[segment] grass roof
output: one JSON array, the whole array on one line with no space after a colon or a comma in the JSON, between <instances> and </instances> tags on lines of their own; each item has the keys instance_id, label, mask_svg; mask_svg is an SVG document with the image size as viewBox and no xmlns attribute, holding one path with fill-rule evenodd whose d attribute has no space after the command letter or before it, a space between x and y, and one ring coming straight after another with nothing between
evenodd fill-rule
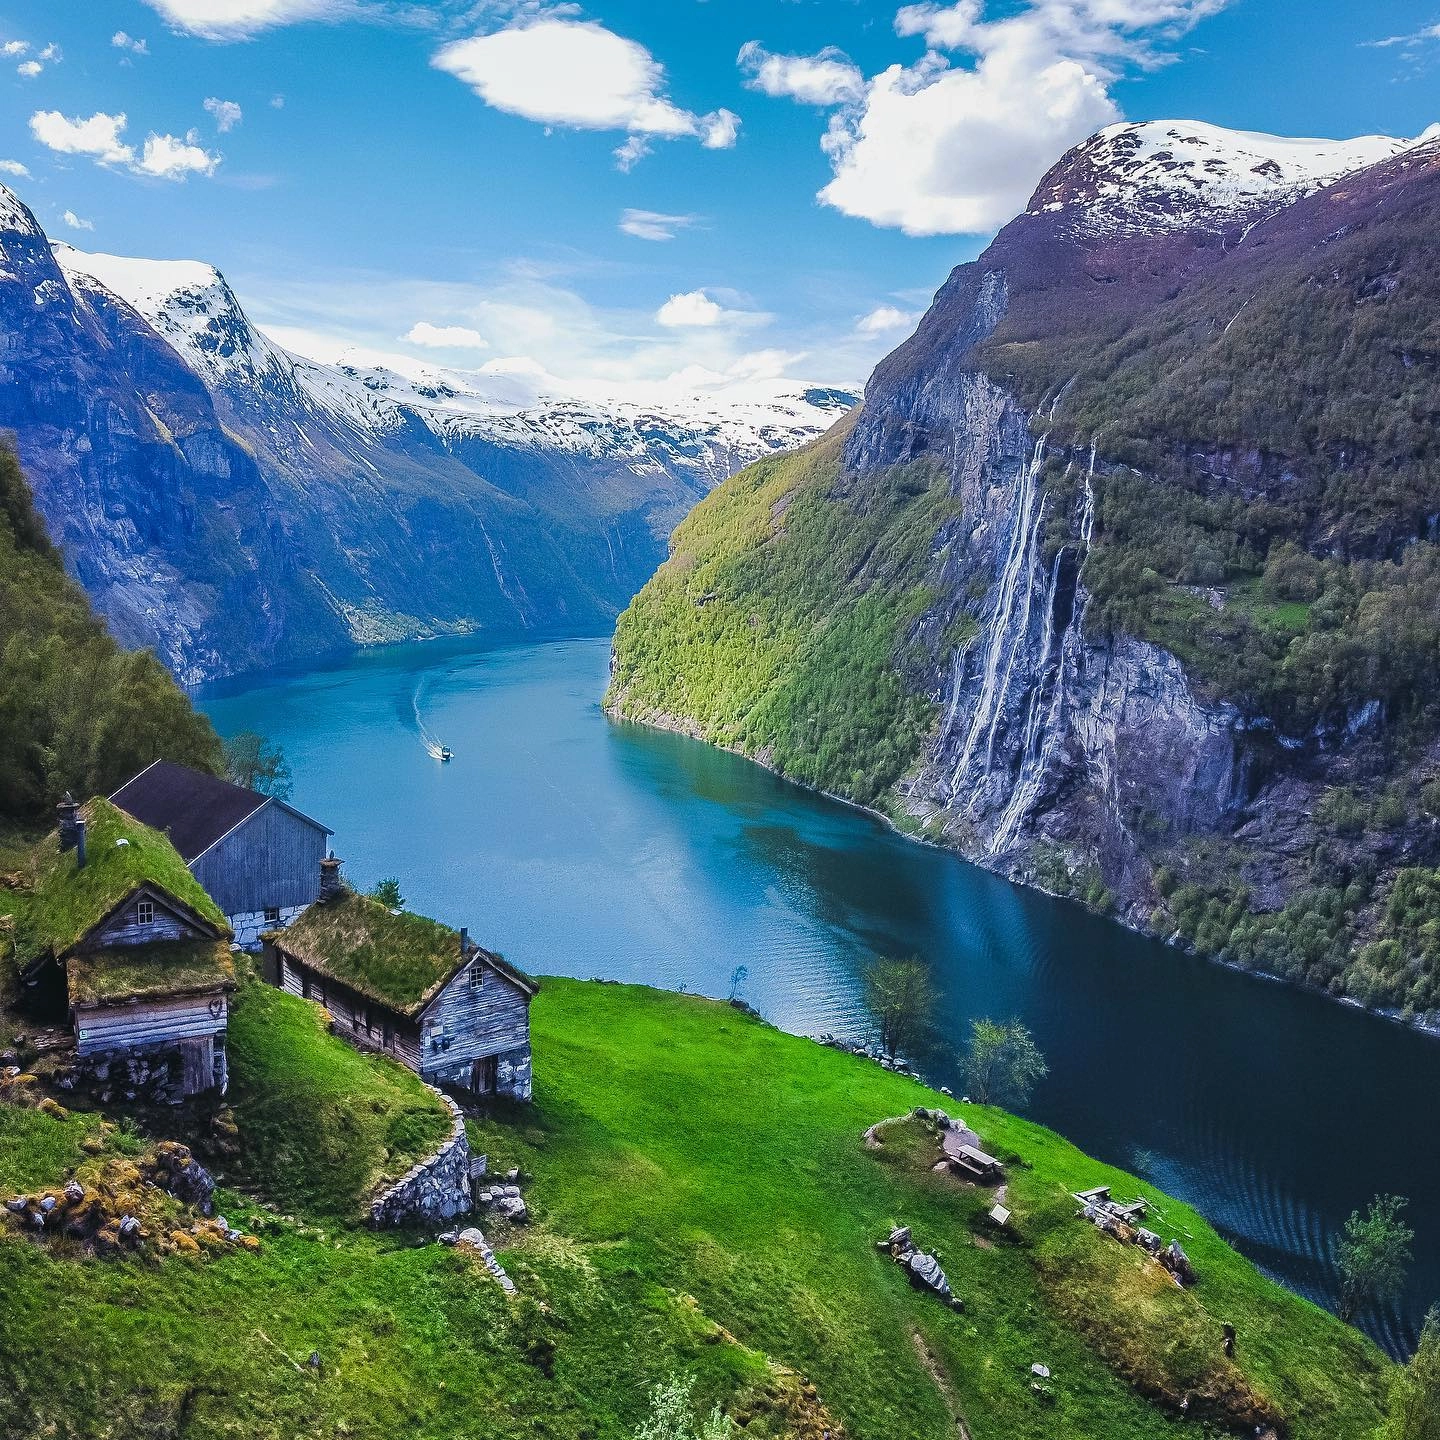
<instances>
[{"instance_id":1,"label":"grass roof","mask_svg":"<svg viewBox=\"0 0 1440 1440\"><path fill-rule=\"evenodd\" d=\"M461 965L460 933L436 920L406 911L395 911L367 896L347 892L336 899L311 905L279 938L278 943L293 957L405 1015L417 1015ZM533 989L533 984L491 953L476 949L474 954Z\"/></svg>"},{"instance_id":2,"label":"grass roof","mask_svg":"<svg viewBox=\"0 0 1440 1440\"><path fill-rule=\"evenodd\" d=\"M147 883L169 894L227 934L225 916L188 869L165 835L144 825L106 799L97 797L85 807L87 864L79 868L75 851L61 852L57 832L53 832L32 849L26 869L27 892L17 905L17 959L22 966L48 952L61 957L139 886Z\"/></svg>"},{"instance_id":3,"label":"grass roof","mask_svg":"<svg viewBox=\"0 0 1440 1440\"><path fill-rule=\"evenodd\" d=\"M203 993L235 985L236 975L228 941L162 942L97 951L78 951L66 961L69 1000L74 1005L107 1004L165 996Z\"/></svg>"}]
</instances>

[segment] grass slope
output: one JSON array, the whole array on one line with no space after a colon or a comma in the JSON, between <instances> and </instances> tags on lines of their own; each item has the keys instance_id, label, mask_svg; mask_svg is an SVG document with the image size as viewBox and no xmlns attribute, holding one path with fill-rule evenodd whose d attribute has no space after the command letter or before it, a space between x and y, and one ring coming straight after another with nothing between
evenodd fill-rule
<instances>
[{"instance_id":1,"label":"grass slope","mask_svg":"<svg viewBox=\"0 0 1440 1440\"><path fill-rule=\"evenodd\" d=\"M1213 1367L1220 1315L1238 1325L1243 1378L1285 1412L1293 1440L1361 1440L1374 1430L1387 1363L1363 1337L1258 1275L1187 1208L1159 1197L1168 1223L1180 1227L1203 1280L1193 1297L1132 1283L1128 1256L1073 1219L1068 1188L1109 1181L1126 1193L1155 1191L1087 1159L1055 1135L997 1112L975 1112L988 1145L1029 1162L1011 1166L1010 1198L1028 1243L981 1249L969 1240L982 1195L930 1174L907 1142L869 1151L860 1140L866 1126L933 1098L924 1088L855 1059L782 1034L715 1003L634 988L549 980L534 1006L537 1102L474 1125L474 1140L497 1164L526 1166L535 1225L497 1240L522 1297L512 1305L459 1254L333 1223L338 1201L314 1146L328 1143L342 1092L352 1115L387 1102L380 1072L317 1032L310 1007L273 992L247 990L235 1024L232 1057L251 1172L292 1188L299 1226L221 1195L230 1222L262 1224L263 1250L200 1261L85 1263L56 1260L30 1241L0 1230L0 1433L9 1436L236 1436L595 1437L626 1437L644 1413L647 1387L674 1369L698 1374L698 1398L753 1418L747 1434L807 1433L774 1398L778 1382L767 1356L812 1378L831 1414L858 1440L954 1437L957 1405L977 1440L1159 1440L1195 1432L1141 1398L1111 1367L1140 1356L1167 1373ZM0 1190L32 1186L77 1161L93 1122L0 1110ZM873 1241L898 1219L938 1251L969 1312L957 1316L912 1289ZM1042 1407L1027 1386L1032 1360L1053 1368L1056 1404ZM325 1362L321 1375L292 1368L314 1349ZM289 1083L255 1123L257 1096ZM948 1401L921 1357L921 1346L950 1389Z\"/></svg>"},{"instance_id":2,"label":"grass slope","mask_svg":"<svg viewBox=\"0 0 1440 1440\"><path fill-rule=\"evenodd\" d=\"M249 1178L280 1204L325 1217L355 1218L379 1183L402 1176L415 1161L432 1152L449 1132L451 1120L442 1106L413 1073L389 1058L362 1052L324 1030L320 1008L257 982L244 986L232 1010L229 1026L232 1100Z\"/></svg>"},{"instance_id":3,"label":"grass slope","mask_svg":"<svg viewBox=\"0 0 1440 1440\"><path fill-rule=\"evenodd\" d=\"M619 715L652 723L679 724L700 737L761 758L795 780L868 802L879 797L917 756L934 708L896 673L903 635L933 599L927 584L935 534L957 510L945 477L936 467L908 466L857 482L840 474L839 456L853 417L801 451L757 463L735 475L692 511L673 536L671 557L634 600L618 623L614 651L616 666L607 705Z\"/></svg>"}]
</instances>

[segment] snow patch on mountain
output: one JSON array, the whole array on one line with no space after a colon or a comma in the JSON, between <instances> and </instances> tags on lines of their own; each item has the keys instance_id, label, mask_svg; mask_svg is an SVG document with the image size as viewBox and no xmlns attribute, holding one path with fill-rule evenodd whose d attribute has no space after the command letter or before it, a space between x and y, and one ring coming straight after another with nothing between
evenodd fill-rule
<instances>
[{"instance_id":1,"label":"snow patch on mountain","mask_svg":"<svg viewBox=\"0 0 1440 1440\"><path fill-rule=\"evenodd\" d=\"M1073 149L1042 181L1027 212L1033 215L1074 210L1081 226L1098 231L1159 231L1179 229L1223 229L1245 218L1266 215L1348 174L1393 157L1440 136L1440 126L1432 127L1416 140L1370 135L1344 140L1293 138L1231 130L1197 121L1167 120L1110 125Z\"/></svg>"},{"instance_id":2,"label":"snow patch on mountain","mask_svg":"<svg viewBox=\"0 0 1440 1440\"><path fill-rule=\"evenodd\" d=\"M59 241L51 248L69 280L80 288L97 284L136 310L172 347L210 389L253 408L264 402L317 408L369 436L392 433L417 420L448 446L476 438L500 445L616 460L635 468L658 469L675 465L716 482L741 464L816 437L859 399L859 388L714 376L619 387L567 385L527 362L493 361L477 370L460 370L377 352L345 351L329 361L293 354L252 325L222 274L204 262L161 261L85 253Z\"/></svg>"}]
</instances>

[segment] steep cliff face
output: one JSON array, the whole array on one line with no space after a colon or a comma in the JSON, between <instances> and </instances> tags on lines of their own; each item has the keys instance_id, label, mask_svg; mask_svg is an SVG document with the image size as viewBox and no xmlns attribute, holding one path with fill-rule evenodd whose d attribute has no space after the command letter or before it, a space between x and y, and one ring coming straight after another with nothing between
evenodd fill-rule
<instances>
[{"instance_id":1,"label":"steep cliff face","mask_svg":"<svg viewBox=\"0 0 1440 1440\"><path fill-rule=\"evenodd\" d=\"M728 481L676 534L674 556L619 624L611 702L617 713L678 723L868 804L1010 876L1117 911L1129 923L1365 1001L1429 1012L1440 1009L1440 955L1422 937L1436 859L1440 719L1431 703L1440 612L1429 578L1439 570L1440 457L1434 443L1440 143L1284 142L1179 124L1113 128L1068 155L1043 182L1031 207L945 285L913 338L878 366L857 419L786 476ZM889 606L884 671L901 687L870 728L912 736L907 755L877 769L852 748L814 764L834 716L874 702L873 674L829 643L836 627L898 592L863 556L821 598L783 582L798 546L824 574L812 511L860 524L899 475L912 495L883 524L878 547L907 531L906 604ZM769 688L789 659L827 651L830 699L777 727Z\"/></svg>"},{"instance_id":2,"label":"steep cliff face","mask_svg":"<svg viewBox=\"0 0 1440 1440\"><path fill-rule=\"evenodd\" d=\"M502 377L487 388L456 372L372 370L320 365L287 353L254 327L223 277L209 265L89 255L49 242L23 203L0 189L0 425L13 432L40 506L71 568L124 644L152 647L187 684L357 644L486 629L597 630L607 625L659 562L668 532L698 498L739 464L818 433L854 396L806 387L708 403L683 396L668 408L559 400Z\"/></svg>"}]
</instances>

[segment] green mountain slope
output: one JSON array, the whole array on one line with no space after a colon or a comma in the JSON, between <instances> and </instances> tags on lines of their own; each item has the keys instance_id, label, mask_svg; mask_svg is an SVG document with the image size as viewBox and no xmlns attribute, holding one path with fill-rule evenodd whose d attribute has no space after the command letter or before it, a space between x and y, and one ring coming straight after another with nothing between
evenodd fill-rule
<instances>
[{"instance_id":1,"label":"green mountain slope","mask_svg":"<svg viewBox=\"0 0 1440 1440\"><path fill-rule=\"evenodd\" d=\"M93 613L81 589L66 576L60 556L50 542L13 451L0 444L0 821L33 821L67 789L79 796L107 793L159 756L202 769L216 769L222 760L214 731L151 653L122 650Z\"/></svg>"}]
</instances>

